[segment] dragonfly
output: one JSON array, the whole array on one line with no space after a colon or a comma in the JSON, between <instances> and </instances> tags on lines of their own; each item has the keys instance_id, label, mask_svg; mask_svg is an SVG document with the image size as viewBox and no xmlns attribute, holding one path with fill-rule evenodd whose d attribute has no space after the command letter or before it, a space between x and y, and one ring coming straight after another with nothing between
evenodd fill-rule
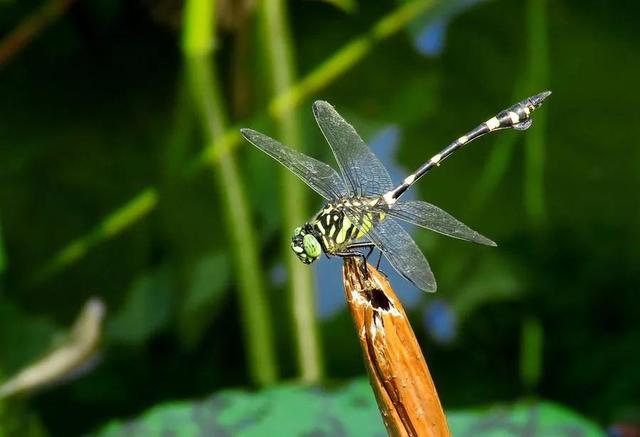
<instances>
[{"instance_id":1,"label":"dragonfly","mask_svg":"<svg viewBox=\"0 0 640 437\"><path fill-rule=\"evenodd\" d=\"M251 129L241 129L242 136L259 149L279 162L326 200L326 204L307 222L294 230L290 248L304 264L310 264L322 256L359 257L367 259L376 247L399 274L419 288L428 292L435 292L437 287L435 278L427 260L412 238L399 222L405 222L451 237L490 246L497 246L493 241L480 234L435 205L419 200L403 200L401 196L423 176L438 166L447 158L471 142L489 133L506 129L526 130L533 124L532 114L552 92L545 91L512 105L458 138L428 160L399 184L394 185L386 169L353 128L327 101L316 101L313 105L313 112L318 125L334 154L340 173L331 166L284 145L273 138Z\"/></svg>"}]
</instances>

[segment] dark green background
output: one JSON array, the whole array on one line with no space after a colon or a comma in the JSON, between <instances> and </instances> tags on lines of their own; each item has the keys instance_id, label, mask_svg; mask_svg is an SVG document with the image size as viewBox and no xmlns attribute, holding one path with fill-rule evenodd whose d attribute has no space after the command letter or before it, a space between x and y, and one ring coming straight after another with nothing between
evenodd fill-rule
<instances>
[{"instance_id":1,"label":"dark green background","mask_svg":"<svg viewBox=\"0 0 640 437\"><path fill-rule=\"evenodd\" d=\"M428 58L417 53L408 30L377 44L364 60L302 104L299 111L307 152L329 161L329 152L311 118L311 101L320 98L331 102L365 137L386 124L398 125L403 134L396 162L410 171L451 140L518 99L549 87L554 93L542 109L546 122L525 132L506 132L481 140L420 182L414 191L499 243L497 250L478 247L419 231L415 234L439 281L438 297L453 304L472 300L460 315L456 340L444 346L430 339L421 314L434 296L422 296L411 314L445 408L456 410L533 395L564 404L604 426L640 415L640 200L639 104L640 50L639 11L634 2L547 1L543 23L549 53L536 53L529 41L527 2L487 1L461 10L448 25L443 53ZM201 397L229 387L251 387L245 362L235 283L218 194L208 169L185 181L174 173L203 147L203 140L181 124L184 76L179 48L179 1L80 1L0 69L0 220L6 260L0 284L0 375L7 377L45 352L54 336L69 325L89 295L102 296L109 310L101 364L82 378L13 402L21 414L33 415L51 435L72 435L93 430L113 418L132 417L163 401ZM395 1L363 2L350 14L324 2L294 1L288 3L298 72L302 76L399 5ZM244 143L237 151L259 240L255 242L267 277L285 255L279 249L292 230L281 228L279 185L274 180L276 166ZM245 67L233 69L235 34L221 33L216 55L223 92L234 121L251 120L268 101L267 73L252 17L243 32L248 41ZM151 183L162 187L158 209L126 230L89 251L80 261L34 286L29 279L53 254ZM345 310L321 322L328 383L339 383L364 373L361 352ZM285 285L269 286L282 379L296 378ZM544 330L541 378L527 384L520 374L522 320L535 320ZM204 261L220 285L215 304L193 314L181 312L192 271ZM542 144L542 216L527 209L526 186L532 183L524 138L538 128ZM494 190L481 197L479 184L493 162L490 158L503 137L513 137L512 154ZM5 35L41 4L35 0L0 1L0 35ZM532 60L543 59L549 74L540 90L526 86ZM150 300L131 304L130 291L143 276L151 280ZM235 105L234 80L247 97L244 104ZM272 125L253 126L275 135Z\"/></svg>"}]
</instances>

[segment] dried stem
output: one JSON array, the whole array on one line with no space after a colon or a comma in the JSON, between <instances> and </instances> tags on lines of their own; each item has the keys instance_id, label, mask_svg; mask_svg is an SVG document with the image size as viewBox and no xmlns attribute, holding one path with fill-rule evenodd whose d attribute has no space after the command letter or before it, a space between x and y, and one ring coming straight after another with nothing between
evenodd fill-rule
<instances>
[{"instance_id":1,"label":"dried stem","mask_svg":"<svg viewBox=\"0 0 640 437\"><path fill-rule=\"evenodd\" d=\"M402 306L386 278L367 263L368 271L364 270L362 261L357 258L344 258L343 276L346 298L356 326L369 376L386 429L391 436L451 436L449 428L432 379L420 347Z\"/></svg>"},{"instance_id":2,"label":"dried stem","mask_svg":"<svg viewBox=\"0 0 640 437\"><path fill-rule=\"evenodd\" d=\"M59 17L72 5L75 0L50 0L32 14L25 19L10 33L0 41L0 67L7 63L10 59L29 43L49 25Z\"/></svg>"},{"instance_id":3,"label":"dried stem","mask_svg":"<svg viewBox=\"0 0 640 437\"><path fill-rule=\"evenodd\" d=\"M86 303L70 331L67 340L61 344L49 353L31 364L0 386L0 399L19 394L32 392L44 386L71 379L91 369L97 361L97 354L102 336L102 325L106 310L104 303L99 298L92 298Z\"/></svg>"}]
</instances>

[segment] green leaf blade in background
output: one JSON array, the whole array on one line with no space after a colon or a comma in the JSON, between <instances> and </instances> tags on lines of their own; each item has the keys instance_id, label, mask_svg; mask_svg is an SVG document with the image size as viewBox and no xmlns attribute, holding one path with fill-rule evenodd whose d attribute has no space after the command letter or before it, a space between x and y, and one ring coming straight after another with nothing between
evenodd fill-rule
<instances>
[{"instance_id":1,"label":"green leaf blade in background","mask_svg":"<svg viewBox=\"0 0 640 437\"><path fill-rule=\"evenodd\" d=\"M222 197L221 211L226 227L225 237L233 258L239 297L244 345L247 351L247 363L252 381L259 386L273 385L278 377L278 360L275 350L274 329L270 303L267 297L261 259L259 257L258 242L251 218L243 181L240 176L240 169L232 152L223 155L212 170ZM218 66L210 45L216 28L211 4L205 0L189 0L187 7L189 14L184 16L183 26L184 40L190 42L183 45L184 62L194 111L198 116L201 132L206 144L216 144L227 132L227 116L217 71ZM192 29L203 27L206 31Z\"/></svg>"},{"instance_id":2,"label":"green leaf blade in background","mask_svg":"<svg viewBox=\"0 0 640 437\"><path fill-rule=\"evenodd\" d=\"M175 302L175 290L173 286L171 273L168 267L165 266L149 271L134 281L121 306L110 319L107 328L107 335L114 342L132 346L141 346L152 337L167 327L172 319Z\"/></svg>"},{"instance_id":3,"label":"green leaf blade in background","mask_svg":"<svg viewBox=\"0 0 640 437\"><path fill-rule=\"evenodd\" d=\"M315 310L315 289L311 270L301 263L294 257L288 256L287 263L289 286L290 306L292 310L292 329L296 345L298 366L301 380L310 383L317 383L323 376L324 368ZM260 2L260 14L265 56L268 61L264 63L270 66L267 76L271 78L271 87L275 96L281 95L293 87L296 71L286 0L274 0ZM283 235L289 235L292 229L302 225L309 215L306 187L286 169L278 168L280 179L281 204L283 211ZM301 150L303 139L296 107L283 108L282 116L278 118L277 127L282 142L297 150ZM281 246L287 255L289 254L290 242L285 240Z\"/></svg>"},{"instance_id":4,"label":"green leaf blade in background","mask_svg":"<svg viewBox=\"0 0 640 437\"><path fill-rule=\"evenodd\" d=\"M180 334L184 343L188 348L192 348L200 341L206 330L218 314L225 299L228 295L228 288L230 276L229 271L230 267L228 257L223 253L215 253L206 255L197 261L190 276L189 287L185 295L179 312Z\"/></svg>"}]
</instances>

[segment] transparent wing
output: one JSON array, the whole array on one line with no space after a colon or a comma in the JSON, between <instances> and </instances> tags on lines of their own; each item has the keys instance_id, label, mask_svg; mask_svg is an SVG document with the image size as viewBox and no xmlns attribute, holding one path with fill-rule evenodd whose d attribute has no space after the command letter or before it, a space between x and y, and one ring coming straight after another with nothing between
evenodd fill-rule
<instances>
[{"instance_id":1,"label":"transparent wing","mask_svg":"<svg viewBox=\"0 0 640 437\"><path fill-rule=\"evenodd\" d=\"M490 246L496 246L496 243L480 234L455 218L443 210L429 203L422 201L399 201L390 208L384 210L391 216L418 226L452 237L473 242Z\"/></svg>"},{"instance_id":2,"label":"transparent wing","mask_svg":"<svg viewBox=\"0 0 640 437\"><path fill-rule=\"evenodd\" d=\"M393 267L404 277L417 287L428 292L436 292L436 280L425 257L411 237L393 218L387 218L377 224L371 225L369 220L364 220L361 213L352 209L345 211L349 219L360 229L369 231L364 235L364 239L369 239L384 255Z\"/></svg>"},{"instance_id":3,"label":"transparent wing","mask_svg":"<svg viewBox=\"0 0 640 437\"><path fill-rule=\"evenodd\" d=\"M332 149L343 176L351 191L351 196L368 196L381 195L392 189L393 185L390 176L382 164L360 137L352 126L341 117L329 103L322 101L316 101L313 106L314 115L319 126Z\"/></svg>"},{"instance_id":4,"label":"transparent wing","mask_svg":"<svg viewBox=\"0 0 640 437\"><path fill-rule=\"evenodd\" d=\"M333 168L326 164L292 149L269 137L256 131L249 129L241 129L241 133L248 141L270 156L278 161L306 183L311 188L326 199L332 202L349 194L343 180L337 172Z\"/></svg>"}]
</instances>

